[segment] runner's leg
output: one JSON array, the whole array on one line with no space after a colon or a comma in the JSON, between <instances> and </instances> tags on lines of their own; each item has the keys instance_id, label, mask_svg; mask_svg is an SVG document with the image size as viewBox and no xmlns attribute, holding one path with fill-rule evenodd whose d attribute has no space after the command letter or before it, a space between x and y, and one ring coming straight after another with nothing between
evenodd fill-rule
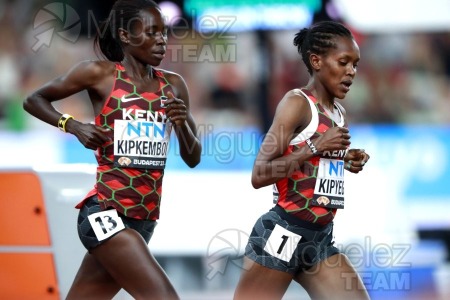
<instances>
[{"instance_id":1,"label":"runner's leg","mask_svg":"<svg viewBox=\"0 0 450 300\"><path fill-rule=\"evenodd\" d=\"M348 259L344 254L335 254L322 261L308 270L300 273L293 278L302 285L311 297L313 299L334 299L332 300L347 299L357 300L364 299L370 299L362 281L360 277Z\"/></svg>"}]
</instances>

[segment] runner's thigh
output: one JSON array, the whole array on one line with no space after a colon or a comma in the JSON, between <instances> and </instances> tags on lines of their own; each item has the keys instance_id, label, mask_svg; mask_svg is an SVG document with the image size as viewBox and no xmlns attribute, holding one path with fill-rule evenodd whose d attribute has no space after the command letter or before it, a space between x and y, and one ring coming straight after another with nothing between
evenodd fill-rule
<instances>
[{"instance_id":1,"label":"runner's thigh","mask_svg":"<svg viewBox=\"0 0 450 300\"><path fill-rule=\"evenodd\" d=\"M311 297L313 299L350 299L354 300L369 299L369 297L362 281L358 274L348 259L344 254L340 253L327 258L311 268L296 275L294 279L302 285Z\"/></svg>"},{"instance_id":2,"label":"runner's thigh","mask_svg":"<svg viewBox=\"0 0 450 300\"><path fill-rule=\"evenodd\" d=\"M151 253L145 241L139 233L132 229L127 228L118 233L108 240L91 250L91 252L115 280L121 286L136 299L179 299L171 283L164 272Z\"/></svg>"}]
</instances>

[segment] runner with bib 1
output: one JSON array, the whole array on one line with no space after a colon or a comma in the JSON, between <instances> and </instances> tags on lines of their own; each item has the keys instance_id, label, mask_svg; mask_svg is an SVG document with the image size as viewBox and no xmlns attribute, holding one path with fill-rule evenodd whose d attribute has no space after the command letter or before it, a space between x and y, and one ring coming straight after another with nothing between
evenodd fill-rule
<instances>
[{"instance_id":1,"label":"runner with bib 1","mask_svg":"<svg viewBox=\"0 0 450 300\"><path fill-rule=\"evenodd\" d=\"M281 299L292 282L300 283L312 299L369 299L363 281L347 257L334 244L333 226L336 212L344 208L344 170L358 174L371 157L362 149L350 148L351 138L345 109L338 100L344 99L353 82L360 57L359 48L350 30L340 23L332 21L315 22L310 28L303 28L296 33L293 41L310 76L305 86L288 91L277 105L273 120L263 140L253 165L251 183L256 189L272 185L274 206L256 220L249 237L243 262L243 271L234 295L234 300L263 299Z\"/></svg>"}]
</instances>

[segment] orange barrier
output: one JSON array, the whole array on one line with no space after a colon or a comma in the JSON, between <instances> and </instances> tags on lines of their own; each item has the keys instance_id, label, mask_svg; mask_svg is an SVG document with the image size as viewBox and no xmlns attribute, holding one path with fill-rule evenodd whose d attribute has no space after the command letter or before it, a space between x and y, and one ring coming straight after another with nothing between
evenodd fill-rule
<instances>
[{"instance_id":1,"label":"orange barrier","mask_svg":"<svg viewBox=\"0 0 450 300\"><path fill-rule=\"evenodd\" d=\"M56 280L56 275L54 269L53 255L48 253L0 253L0 299L15 300L24 300L28 299L33 300L37 299L42 300L59 299Z\"/></svg>"},{"instance_id":2,"label":"orange barrier","mask_svg":"<svg viewBox=\"0 0 450 300\"><path fill-rule=\"evenodd\" d=\"M59 295L53 256L50 249L51 244L45 207L45 203L41 186L38 176L32 172L0 172L0 202L2 207L0 211L0 299L6 299L10 300L17 299L59 299Z\"/></svg>"}]
</instances>

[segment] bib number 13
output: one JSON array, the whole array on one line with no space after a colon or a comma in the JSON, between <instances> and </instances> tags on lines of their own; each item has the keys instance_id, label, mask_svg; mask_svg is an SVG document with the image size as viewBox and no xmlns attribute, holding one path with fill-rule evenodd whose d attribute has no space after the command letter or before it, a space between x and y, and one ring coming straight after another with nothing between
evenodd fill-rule
<instances>
[{"instance_id":1,"label":"bib number 13","mask_svg":"<svg viewBox=\"0 0 450 300\"><path fill-rule=\"evenodd\" d=\"M107 238L124 229L125 229L122 219L118 215L116 210L110 209L111 210L102 211L88 216L88 219L99 242Z\"/></svg>"},{"instance_id":2,"label":"bib number 13","mask_svg":"<svg viewBox=\"0 0 450 300\"><path fill-rule=\"evenodd\" d=\"M290 261L302 237L301 236L290 231L276 224L271 234L268 239L264 250L269 253L269 254L282 260L288 262Z\"/></svg>"}]
</instances>

